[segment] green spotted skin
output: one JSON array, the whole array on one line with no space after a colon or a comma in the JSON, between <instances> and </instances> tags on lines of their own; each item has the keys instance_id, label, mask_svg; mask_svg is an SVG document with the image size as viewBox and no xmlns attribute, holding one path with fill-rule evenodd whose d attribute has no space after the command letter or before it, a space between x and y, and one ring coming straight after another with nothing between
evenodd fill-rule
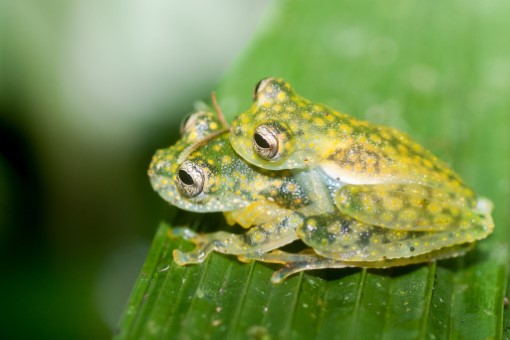
<instances>
[{"instance_id":1,"label":"green spotted skin","mask_svg":"<svg viewBox=\"0 0 510 340\"><path fill-rule=\"evenodd\" d=\"M344 183L356 184L413 183L448 189L468 197L473 197L474 193L466 187L458 175L436 157L405 134L395 129L359 120L299 96L291 87L289 83L277 78L269 78L261 81L255 94L255 99L250 109L236 117L232 124L230 140L236 152L249 162L261 168L272 170L307 168L321 165L329 175ZM278 154L271 160L261 158L253 149L253 139L256 128L262 125L275 127L279 132L279 141Z\"/></svg>"},{"instance_id":2,"label":"green spotted skin","mask_svg":"<svg viewBox=\"0 0 510 340\"><path fill-rule=\"evenodd\" d=\"M239 156L231 146L229 132L214 113L200 112L191 116L183 125L180 140L172 146L156 151L148 172L154 190L168 202L182 209L199 212L223 212L229 224L237 223L248 229L245 233L237 234L218 232L207 234L195 234L187 230L174 230L175 234L189 238L197 247L191 252L174 251L174 258L177 264L182 265L202 262L213 251L236 255L242 260L256 260L270 262L285 263L285 267L273 275L273 282L278 282L294 272L311 269L350 267L393 267L461 255L477 240L484 238L492 231L490 214L471 214L469 220L457 230L447 228L425 231L413 231L395 227L395 220L404 220L400 215L411 214L399 207L410 208L417 204L426 205L430 210L434 207L428 201L442 192L416 186L390 184L383 188L370 188L366 186L340 186L324 172L316 169L286 170L268 170L256 167ZM183 193L178 184L180 170L184 164L190 164L201 171L204 177L203 185L199 194L192 196ZM280 247L299 239L310 247L306 257L277 252ZM369 221L369 217L376 216L381 211L390 213L388 228ZM372 215L362 213L358 219L357 214L361 202L373 201ZM460 212L464 206L469 206L473 202L458 200L459 218L464 223L466 218ZM434 210L422 220L436 216ZM342 202L346 215L335 202ZM443 206L434 208L443 211Z\"/></svg>"},{"instance_id":3,"label":"green spotted skin","mask_svg":"<svg viewBox=\"0 0 510 340\"><path fill-rule=\"evenodd\" d=\"M167 201L174 205L186 210L201 212L224 212L244 208L255 202L264 202L271 206L276 205L283 208L297 209L307 203L307 198L293 177L288 171L269 171L257 168L246 162L235 153L229 142L228 130L222 129L216 115L212 113L201 113L200 117L192 122L192 126L184 133L179 141L174 145L168 148L158 150L153 158L148 172L153 188ZM195 197L187 197L180 192L176 184L179 167L186 161L190 162L204 170L205 180L203 192Z\"/></svg>"},{"instance_id":4,"label":"green spotted skin","mask_svg":"<svg viewBox=\"0 0 510 340\"><path fill-rule=\"evenodd\" d=\"M367 224L398 230L423 231L437 231L469 227L470 217L478 213L491 214L491 205L487 199L478 197L448 166L405 134L395 129L359 120L302 97L296 93L288 83L281 79L269 78L259 82L254 95L254 102L248 110L234 119L229 140L237 153L247 161L261 168L272 170L292 169L296 174L308 169L320 170L324 176L323 180L339 190L334 194L334 203L341 213ZM272 131L276 151L269 156L260 152L260 136L258 132L261 127ZM307 195L311 201L321 201L313 190L308 190ZM487 229L492 230L492 225L488 224Z\"/></svg>"},{"instance_id":5,"label":"green spotted skin","mask_svg":"<svg viewBox=\"0 0 510 340\"><path fill-rule=\"evenodd\" d=\"M298 237L315 250L317 254L333 259L347 262L392 260L393 266L405 264L409 258L419 256L456 245L471 243L479 239L485 238L488 232L486 225L493 222L487 220L487 215L477 214L471 218L473 222L469 228L434 232L423 232L401 231L363 224L353 219L346 217L339 219L331 215L308 217L297 231Z\"/></svg>"},{"instance_id":6,"label":"green spotted skin","mask_svg":"<svg viewBox=\"0 0 510 340\"><path fill-rule=\"evenodd\" d=\"M174 148L164 149L157 152L154 159L153 170L153 186L166 200L186 210L205 212L222 211L227 211L246 206L251 203L260 201L277 204L285 208L298 208L307 202L303 192L288 171L271 172L255 168L238 157L230 146L228 132L224 132L204 145L192 151L185 160L205 170L206 176L203 193L193 198L183 197L173 183L175 183L178 168L181 163L175 162L176 156Z\"/></svg>"},{"instance_id":7,"label":"green spotted skin","mask_svg":"<svg viewBox=\"0 0 510 340\"><path fill-rule=\"evenodd\" d=\"M340 187L336 193L336 201L341 211L358 220L390 229L405 230L439 231L449 229L454 225L460 228L468 228L475 213L471 208L475 202L454 192L447 192L423 185L413 184L386 184L384 185L347 185Z\"/></svg>"}]
</instances>

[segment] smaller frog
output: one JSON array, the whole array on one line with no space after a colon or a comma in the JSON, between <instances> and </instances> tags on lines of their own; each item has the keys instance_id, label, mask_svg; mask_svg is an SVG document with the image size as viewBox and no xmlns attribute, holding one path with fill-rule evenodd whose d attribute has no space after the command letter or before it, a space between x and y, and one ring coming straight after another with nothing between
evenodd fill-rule
<instances>
[{"instance_id":1,"label":"smaller frog","mask_svg":"<svg viewBox=\"0 0 510 340\"><path fill-rule=\"evenodd\" d=\"M231 143L236 152L247 161L261 168L271 170L293 169L298 174L302 168L321 173L317 178L335 188L335 204L342 213L364 223L397 230L432 231L454 230L472 227L471 218L479 213L490 215L493 206L489 200L477 197L450 168L431 153L398 130L361 121L299 96L284 79L268 78L258 83L254 92L254 102L250 109L234 119L230 136ZM492 230L493 225L490 221L486 228Z\"/></svg>"},{"instance_id":2,"label":"smaller frog","mask_svg":"<svg viewBox=\"0 0 510 340\"><path fill-rule=\"evenodd\" d=\"M178 264L195 263L202 262L212 250L230 254L241 254L258 253L276 249L296 239L295 228L302 223L302 217L293 210L308 203L292 177L286 171L276 172L258 171L235 154L229 143L228 131L215 114L208 112L201 112L192 115L183 123L181 129L182 137L177 143L169 148L158 150L154 156L148 172L153 187L165 200L182 209L198 212L224 212L229 225L237 223L246 228L250 228L245 234L239 235L220 232L192 237L192 241L199 247L193 252L185 254L175 250L174 257Z\"/></svg>"},{"instance_id":3,"label":"smaller frog","mask_svg":"<svg viewBox=\"0 0 510 340\"><path fill-rule=\"evenodd\" d=\"M238 223L249 230L243 234L218 232L202 235L182 232L198 246L192 252L184 253L178 250L174 251L174 258L177 264L200 263L213 251L236 255L243 261L253 260L286 264L284 268L273 274L272 282L279 282L297 271L325 268L362 267L380 268L405 265L460 255L471 249L475 241L488 235L482 216L478 216L474 228L444 232L426 232L398 231L365 224L340 213L333 203L335 189L316 179L319 173L305 170L293 175L286 171L269 171L256 168L239 157L230 146L228 132L212 113L203 112L192 115L183 125L181 138L173 147L156 151L149 170L152 186L165 200L185 210L203 212L222 211L230 224ZM300 254L281 253L278 248L299 239L311 248ZM297 178L308 178L315 186L305 192ZM319 200L324 203L315 204Z\"/></svg>"}]
</instances>

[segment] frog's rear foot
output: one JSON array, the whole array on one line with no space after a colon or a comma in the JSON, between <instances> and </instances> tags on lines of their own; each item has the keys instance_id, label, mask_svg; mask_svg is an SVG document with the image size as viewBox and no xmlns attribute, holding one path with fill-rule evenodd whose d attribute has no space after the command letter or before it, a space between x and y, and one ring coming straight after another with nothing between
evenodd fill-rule
<instances>
[{"instance_id":1,"label":"frog's rear foot","mask_svg":"<svg viewBox=\"0 0 510 340\"><path fill-rule=\"evenodd\" d=\"M481 213L483 214L490 215L493 209L493 205L492 201L487 198L483 197L479 197L477 201L476 210Z\"/></svg>"},{"instance_id":2,"label":"frog's rear foot","mask_svg":"<svg viewBox=\"0 0 510 340\"><path fill-rule=\"evenodd\" d=\"M262 253L248 254L239 256L239 259L244 262L252 260L269 263L275 263L284 264L284 267L275 272L271 278L272 283L278 283L282 282L290 276L296 273L307 270L313 270L329 268L341 268L350 267L350 265L340 261L323 257L314 253L309 249L305 249L304 251L298 254L289 253L277 250L267 253Z\"/></svg>"}]
</instances>

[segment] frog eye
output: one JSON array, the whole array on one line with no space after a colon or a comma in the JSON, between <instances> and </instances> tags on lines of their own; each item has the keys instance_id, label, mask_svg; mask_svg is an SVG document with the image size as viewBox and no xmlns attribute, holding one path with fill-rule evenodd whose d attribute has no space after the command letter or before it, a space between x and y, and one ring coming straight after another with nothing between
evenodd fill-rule
<instances>
[{"instance_id":1,"label":"frog eye","mask_svg":"<svg viewBox=\"0 0 510 340\"><path fill-rule=\"evenodd\" d=\"M279 143L278 136L279 138L280 133L273 127L265 125L261 125L256 128L253 138L253 147L256 153L261 157L268 160L274 159L278 155Z\"/></svg>"},{"instance_id":2,"label":"frog eye","mask_svg":"<svg viewBox=\"0 0 510 340\"><path fill-rule=\"evenodd\" d=\"M178 188L182 194L188 197L194 197L202 193L204 185L205 179L204 173L203 169L197 166L189 161L185 161L180 167L178 171L176 184Z\"/></svg>"},{"instance_id":3,"label":"frog eye","mask_svg":"<svg viewBox=\"0 0 510 340\"><path fill-rule=\"evenodd\" d=\"M261 80L255 85L252 96L253 100L256 101L259 95L261 90L263 89L266 82L272 78L265 78Z\"/></svg>"},{"instance_id":4,"label":"frog eye","mask_svg":"<svg viewBox=\"0 0 510 340\"><path fill-rule=\"evenodd\" d=\"M188 129L188 123L192 120L190 119L194 114L195 113L191 113L189 114L183 118L180 124L180 128L179 130L181 135L184 135L185 133Z\"/></svg>"}]
</instances>

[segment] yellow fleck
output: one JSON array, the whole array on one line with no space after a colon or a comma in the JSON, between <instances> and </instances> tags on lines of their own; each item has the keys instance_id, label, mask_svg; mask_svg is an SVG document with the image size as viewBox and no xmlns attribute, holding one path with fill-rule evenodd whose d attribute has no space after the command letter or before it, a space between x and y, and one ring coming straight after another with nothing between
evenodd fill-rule
<instances>
[{"instance_id":1,"label":"yellow fleck","mask_svg":"<svg viewBox=\"0 0 510 340\"><path fill-rule=\"evenodd\" d=\"M394 211L400 210L403 206L403 202L400 198L391 196L384 199L384 207L389 210Z\"/></svg>"},{"instance_id":2,"label":"yellow fleck","mask_svg":"<svg viewBox=\"0 0 510 340\"><path fill-rule=\"evenodd\" d=\"M348 134L352 133L353 129L352 126L345 124L343 124L340 126L340 130L345 133Z\"/></svg>"},{"instance_id":3,"label":"yellow fleck","mask_svg":"<svg viewBox=\"0 0 510 340\"><path fill-rule=\"evenodd\" d=\"M280 92L279 94L278 92L277 99L281 101L282 101L286 99L287 97L285 93L286 92Z\"/></svg>"},{"instance_id":4,"label":"yellow fleck","mask_svg":"<svg viewBox=\"0 0 510 340\"><path fill-rule=\"evenodd\" d=\"M313 123L318 126L323 126L325 125L325 121L322 119L318 117L316 117L313 119Z\"/></svg>"},{"instance_id":5,"label":"yellow fleck","mask_svg":"<svg viewBox=\"0 0 510 340\"><path fill-rule=\"evenodd\" d=\"M273 111L277 112L281 112L282 110L282 106L278 104L277 104L272 107Z\"/></svg>"},{"instance_id":6,"label":"yellow fleck","mask_svg":"<svg viewBox=\"0 0 510 340\"><path fill-rule=\"evenodd\" d=\"M339 233L341 227L340 226L338 223L331 223L327 228L328 233L333 234L335 234Z\"/></svg>"},{"instance_id":7,"label":"yellow fleck","mask_svg":"<svg viewBox=\"0 0 510 340\"><path fill-rule=\"evenodd\" d=\"M226 164L230 164L232 160L232 158L230 156L226 155L227 156L223 156L222 161L222 163Z\"/></svg>"},{"instance_id":8,"label":"yellow fleck","mask_svg":"<svg viewBox=\"0 0 510 340\"><path fill-rule=\"evenodd\" d=\"M382 140L380 136L376 134L371 134L370 137L371 140L376 143L380 143Z\"/></svg>"},{"instance_id":9,"label":"yellow fleck","mask_svg":"<svg viewBox=\"0 0 510 340\"><path fill-rule=\"evenodd\" d=\"M398 144L397 147L399 153L403 155L404 155L408 154L408 150L407 147L401 144Z\"/></svg>"},{"instance_id":10,"label":"yellow fleck","mask_svg":"<svg viewBox=\"0 0 510 340\"><path fill-rule=\"evenodd\" d=\"M402 211L400 215L402 220L408 221L412 221L416 219L417 218L417 214L415 210L413 209L407 209L403 211Z\"/></svg>"},{"instance_id":11,"label":"yellow fleck","mask_svg":"<svg viewBox=\"0 0 510 340\"><path fill-rule=\"evenodd\" d=\"M431 214L438 214L441 210L441 206L433 202L429 203L429 204L427 208Z\"/></svg>"}]
</instances>

